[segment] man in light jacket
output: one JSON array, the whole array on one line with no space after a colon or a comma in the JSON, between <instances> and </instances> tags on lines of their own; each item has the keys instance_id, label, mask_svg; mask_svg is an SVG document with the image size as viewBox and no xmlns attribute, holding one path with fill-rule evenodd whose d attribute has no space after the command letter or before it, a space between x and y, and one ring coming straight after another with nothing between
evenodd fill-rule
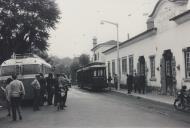
<instances>
[{"instance_id":1,"label":"man in light jacket","mask_svg":"<svg viewBox=\"0 0 190 128\"><path fill-rule=\"evenodd\" d=\"M21 101L21 100L24 96L25 94L25 90L22 82L18 80L17 79L17 75L13 74L15 75L12 75L13 80L10 84L10 91L8 95L10 99L11 103L12 113L13 121L16 121L17 117L17 114L16 114L18 111L19 119L22 120L21 109L20 105Z\"/></svg>"}]
</instances>

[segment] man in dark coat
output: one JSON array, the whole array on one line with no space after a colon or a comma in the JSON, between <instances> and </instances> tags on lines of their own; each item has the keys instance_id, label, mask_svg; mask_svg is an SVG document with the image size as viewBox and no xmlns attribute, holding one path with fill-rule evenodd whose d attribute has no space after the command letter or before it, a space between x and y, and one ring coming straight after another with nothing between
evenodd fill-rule
<instances>
[{"instance_id":1,"label":"man in dark coat","mask_svg":"<svg viewBox=\"0 0 190 128\"><path fill-rule=\"evenodd\" d=\"M127 82L128 90L128 94L130 94L132 90L133 80L133 76L131 75L127 75Z\"/></svg>"},{"instance_id":2,"label":"man in dark coat","mask_svg":"<svg viewBox=\"0 0 190 128\"><path fill-rule=\"evenodd\" d=\"M141 85L142 83L141 89L143 94L145 94L145 76L143 74L141 77Z\"/></svg>"},{"instance_id":3,"label":"man in dark coat","mask_svg":"<svg viewBox=\"0 0 190 128\"><path fill-rule=\"evenodd\" d=\"M41 73L40 72L40 77L39 81L41 89L40 87L40 105L43 106L45 101L46 87L46 81L43 74Z\"/></svg>"},{"instance_id":4,"label":"man in dark coat","mask_svg":"<svg viewBox=\"0 0 190 128\"><path fill-rule=\"evenodd\" d=\"M114 74L114 83L115 89L117 89L118 83L118 79L117 74Z\"/></svg>"},{"instance_id":5,"label":"man in dark coat","mask_svg":"<svg viewBox=\"0 0 190 128\"><path fill-rule=\"evenodd\" d=\"M54 88L54 83L53 74L51 73L49 73L48 77L46 79L47 87L48 101L48 105L52 105L52 101L55 87Z\"/></svg>"},{"instance_id":6,"label":"man in dark coat","mask_svg":"<svg viewBox=\"0 0 190 128\"><path fill-rule=\"evenodd\" d=\"M58 95L59 85L58 79L60 75L58 74L55 75L54 84L54 88L55 86L54 91L54 106L57 106L58 99Z\"/></svg>"},{"instance_id":7,"label":"man in dark coat","mask_svg":"<svg viewBox=\"0 0 190 128\"><path fill-rule=\"evenodd\" d=\"M138 88L138 76L135 72L134 81L134 91L136 94L136 92Z\"/></svg>"},{"instance_id":8,"label":"man in dark coat","mask_svg":"<svg viewBox=\"0 0 190 128\"><path fill-rule=\"evenodd\" d=\"M108 75L108 80L107 78L109 90L111 91L111 82L112 78L110 72Z\"/></svg>"}]
</instances>

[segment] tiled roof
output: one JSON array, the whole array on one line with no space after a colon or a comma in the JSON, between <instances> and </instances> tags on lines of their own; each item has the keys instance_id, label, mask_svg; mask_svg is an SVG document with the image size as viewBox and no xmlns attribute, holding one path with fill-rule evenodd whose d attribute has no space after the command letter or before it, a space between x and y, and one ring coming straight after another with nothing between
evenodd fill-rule
<instances>
[{"instance_id":1,"label":"tiled roof","mask_svg":"<svg viewBox=\"0 0 190 128\"><path fill-rule=\"evenodd\" d=\"M98 44L93 48L90 50L92 51L101 46L108 45L116 45L117 43L117 41L113 40L108 41L103 43Z\"/></svg>"}]
</instances>

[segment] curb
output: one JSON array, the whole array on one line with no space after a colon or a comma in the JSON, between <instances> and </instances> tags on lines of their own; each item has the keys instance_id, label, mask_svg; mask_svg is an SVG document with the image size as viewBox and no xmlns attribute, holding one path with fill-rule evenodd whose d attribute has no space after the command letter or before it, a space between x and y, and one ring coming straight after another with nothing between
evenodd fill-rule
<instances>
[{"instance_id":1,"label":"curb","mask_svg":"<svg viewBox=\"0 0 190 128\"><path fill-rule=\"evenodd\" d=\"M128 94L116 91L112 90L110 91L121 94L125 96L130 96L134 97L138 99L141 99L146 100L152 102L163 104L170 106L173 106L173 104L168 103L164 102L151 99L139 96L137 96L132 94Z\"/></svg>"}]
</instances>

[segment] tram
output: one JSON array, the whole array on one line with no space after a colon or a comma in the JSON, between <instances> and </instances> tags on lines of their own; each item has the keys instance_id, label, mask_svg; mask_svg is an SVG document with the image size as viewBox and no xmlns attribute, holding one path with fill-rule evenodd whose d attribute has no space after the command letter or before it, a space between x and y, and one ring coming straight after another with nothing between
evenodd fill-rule
<instances>
[{"instance_id":1,"label":"tram","mask_svg":"<svg viewBox=\"0 0 190 128\"><path fill-rule=\"evenodd\" d=\"M25 100L29 100L33 98L33 93L31 85L31 83L34 79L37 74L41 73L45 76L47 76L51 71L52 70L51 65L44 60L38 56L34 54L28 54L20 55L16 54L11 57L12 58L3 62L0 67L0 86L2 86L4 85L7 78L11 77L12 74L17 74L18 79L22 81L24 85L26 93L25 97L24 98Z\"/></svg>"},{"instance_id":2,"label":"tram","mask_svg":"<svg viewBox=\"0 0 190 128\"><path fill-rule=\"evenodd\" d=\"M97 62L95 63L91 63L86 66L81 68L77 70L77 82L79 86L79 87L84 88L88 88L93 90L97 90L102 89L107 87L107 82L106 71L106 67L104 63Z\"/></svg>"}]
</instances>

